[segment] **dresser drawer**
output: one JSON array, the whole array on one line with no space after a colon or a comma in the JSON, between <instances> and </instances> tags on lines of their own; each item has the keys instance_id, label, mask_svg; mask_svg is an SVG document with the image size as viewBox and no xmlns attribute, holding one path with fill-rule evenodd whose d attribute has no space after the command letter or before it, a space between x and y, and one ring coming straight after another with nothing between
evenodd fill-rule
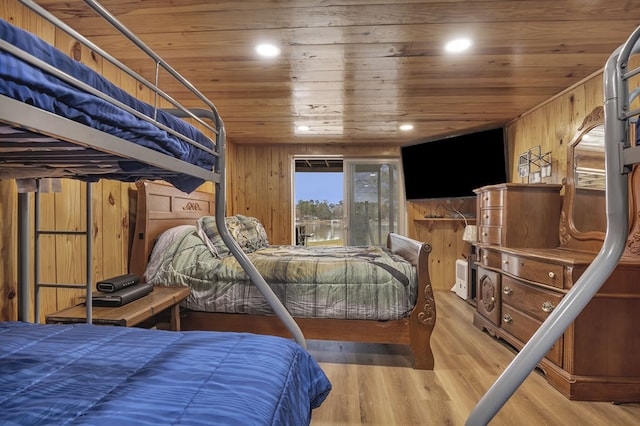
<instances>
[{"instance_id":1,"label":"dresser drawer","mask_svg":"<svg viewBox=\"0 0 640 426\"><path fill-rule=\"evenodd\" d=\"M479 195L479 201L481 209L489 207L501 207L503 204L503 191L499 190L494 190L490 191L485 191Z\"/></svg>"},{"instance_id":2,"label":"dresser drawer","mask_svg":"<svg viewBox=\"0 0 640 426\"><path fill-rule=\"evenodd\" d=\"M498 245L502 245L501 244L502 227L493 226L479 226L479 233L478 238L481 243Z\"/></svg>"},{"instance_id":3,"label":"dresser drawer","mask_svg":"<svg viewBox=\"0 0 640 426\"><path fill-rule=\"evenodd\" d=\"M540 326L542 322L526 315L508 305L502 305L501 328L506 332L525 344L529 340ZM561 337L554 344L545 357L559 366L562 366L562 345L563 337Z\"/></svg>"},{"instance_id":4,"label":"dresser drawer","mask_svg":"<svg viewBox=\"0 0 640 426\"><path fill-rule=\"evenodd\" d=\"M505 275L502 278L502 303L507 304L522 312L523 312L543 322L558 304L562 298L562 294L549 291L525 284Z\"/></svg>"},{"instance_id":5,"label":"dresser drawer","mask_svg":"<svg viewBox=\"0 0 640 426\"><path fill-rule=\"evenodd\" d=\"M481 220L480 224L486 226L502 226L502 209L485 209L481 211Z\"/></svg>"},{"instance_id":6,"label":"dresser drawer","mask_svg":"<svg viewBox=\"0 0 640 426\"><path fill-rule=\"evenodd\" d=\"M559 288L563 288L564 272L564 266L553 264L507 254L503 254L502 259L502 270L505 272L523 279L555 287Z\"/></svg>"},{"instance_id":7,"label":"dresser drawer","mask_svg":"<svg viewBox=\"0 0 640 426\"><path fill-rule=\"evenodd\" d=\"M492 268L501 269L502 259L502 254L498 252L484 249L479 249L479 261L482 266L490 267Z\"/></svg>"}]
</instances>

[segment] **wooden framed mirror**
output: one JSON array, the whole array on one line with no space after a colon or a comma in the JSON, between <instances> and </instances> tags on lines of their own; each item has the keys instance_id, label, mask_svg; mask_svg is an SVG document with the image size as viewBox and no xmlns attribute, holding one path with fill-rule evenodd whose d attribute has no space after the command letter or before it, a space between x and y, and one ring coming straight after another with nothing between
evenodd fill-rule
<instances>
[{"instance_id":1,"label":"wooden framed mirror","mask_svg":"<svg viewBox=\"0 0 640 426\"><path fill-rule=\"evenodd\" d=\"M604 133L604 107L596 107L583 121L567 150L568 159L566 184L560 223L560 245L566 248L590 252L598 252L604 240L606 229L605 176Z\"/></svg>"},{"instance_id":2,"label":"wooden framed mirror","mask_svg":"<svg viewBox=\"0 0 640 426\"><path fill-rule=\"evenodd\" d=\"M560 246L570 249L595 253L599 251L604 241L606 229L605 169L604 146L604 107L596 107L583 121L567 150L568 159L564 198L560 221ZM624 255L635 258L640 257L640 168L636 164L629 176L629 234ZM631 126L629 130L630 141L636 139L635 127Z\"/></svg>"}]
</instances>

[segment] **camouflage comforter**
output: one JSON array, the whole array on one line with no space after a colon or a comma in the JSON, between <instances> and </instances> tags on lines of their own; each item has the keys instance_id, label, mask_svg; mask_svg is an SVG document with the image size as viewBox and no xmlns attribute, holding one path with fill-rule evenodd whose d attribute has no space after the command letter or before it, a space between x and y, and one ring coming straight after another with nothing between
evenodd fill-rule
<instances>
[{"instance_id":1,"label":"camouflage comforter","mask_svg":"<svg viewBox=\"0 0 640 426\"><path fill-rule=\"evenodd\" d=\"M271 245L246 254L251 260L293 316L322 318L386 320L401 318L408 315L415 303L417 291L416 269L402 258L381 247L308 247ZM162 235L155 248L146 273L147 281L157 285L183 285L191 288L190 296L183 303L184 307L199 311L258 314L273 314L271 308L232 255L214 256L193 227L183 226Z\"/></svg>"}]
</instances>

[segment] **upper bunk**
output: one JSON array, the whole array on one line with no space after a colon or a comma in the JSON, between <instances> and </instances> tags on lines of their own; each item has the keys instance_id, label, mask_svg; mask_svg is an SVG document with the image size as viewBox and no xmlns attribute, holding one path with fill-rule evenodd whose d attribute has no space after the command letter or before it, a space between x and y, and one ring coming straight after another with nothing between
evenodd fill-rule
<instances>
[{"instance_id":1,"label":"upper bunk","mask_svg":"<svg viewBox=\"0 0 640 426\"><path fill-rule=\"evenodd\" d=\"M21 0L24 4L135 81L154 95L153 104L142 102L95 71L32 34L0 19L0 179L51 177L65 177L93 181L103 178L130 182L141 179L164 180L186 192L191 192L206 181L219 182L221 165L219 160L224 144L224 126L215 105L96 2L85 1L143 54L156 64L157 71L169 76L191 94L197 109L189 109L175 100L154 82L150 82L32 1ZM160 105L170 107L163 110Z\"/></svg>"}]
</instances>

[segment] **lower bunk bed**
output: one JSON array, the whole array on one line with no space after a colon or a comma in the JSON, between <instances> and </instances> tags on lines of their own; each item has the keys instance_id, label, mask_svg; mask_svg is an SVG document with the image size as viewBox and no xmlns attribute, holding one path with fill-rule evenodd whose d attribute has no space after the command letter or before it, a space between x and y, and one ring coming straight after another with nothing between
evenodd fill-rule
<instances>
[{"instance_id":1,"label":"lower bunk bed","mask_svg":"<svg viewBox=\"0 0 640 426\"><path fill-rule=\"evenodd\" d=\"M430 345L430 337L436 321L436 308L428 270L430 245L393 233L388 236L387 249L376 247L345 247L323 248L269 245L264 227L254 218L237 215L225 219L234 238L292 315L306 337L312 339L410 345L414 355L414 367L418 369L433 369L434 360ZM164 185L140 181L137 185L137 211L130 270L155 285L185 285L191 288L190 295L183 304L181 327L186 330L248 331L255 333L287 336L291 335L258 292L219 237L212 217L213 205L210 194L196 191L188 194Z\"/></svg>"},{"instance_id":2,"label":"lower bunk bed","mask_svg":"<svg viewBox=\"0 0 640 426\"><path fill-rule=\"evenodd\" d=\"M183 332L79 324L73 325L48 325L19 322L2 322L0 328L0 423L4 425L65 424L114 425L119 424L154 425L164 424L241 425L301 425L310 423L312 409L320 405L331 389L330 383L314 359L296 343L284 338L243 333Z\"/></svg>"}]
</instances>

